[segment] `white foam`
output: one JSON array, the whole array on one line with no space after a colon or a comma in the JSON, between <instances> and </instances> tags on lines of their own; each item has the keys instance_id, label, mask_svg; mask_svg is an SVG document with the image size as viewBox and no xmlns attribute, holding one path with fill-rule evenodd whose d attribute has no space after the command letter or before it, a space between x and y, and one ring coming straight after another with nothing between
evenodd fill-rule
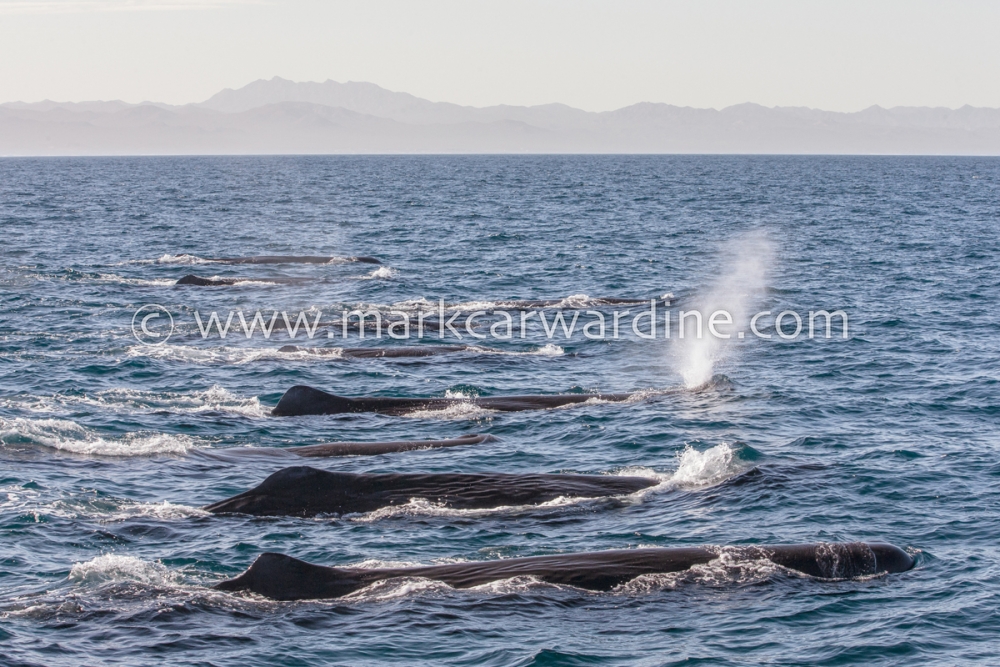
<instances>
[{"instance_id":1,"label":"white foam","mask_svg":"<svg viewBox=\"0 0 1000 667\"><path fill-rule=\"evenodd\" d=\"M41 412L49 412L69 406L83 405L128 414L135 414L165 411L180 413L227 412L253 417L267 417L268 409L261 405L258 397L240 397L217 384L206 390L187 393L153 392L124 388L99 391L92 395L66 395L60 394L50 397L34 397L28 401L20 401L10 406Z\"/></svg>"},{"instance_id":2,"label":"white foam","mask_svg":"<svg viewBox=\"0 0 1000 667\"><path fill-rule=\"evenodd\" d=\"M363 278L366 280L386 280L394 278L396 275L396 271L388 266L382 266Z\"/></svg>"},{"instance_id":3,"label":"white foam","mask_svg":"<svg viewBox=\"0 0 1000 667\"><path fill-rule=\"evenodd\" d=\"M7 444L22 440L59 450L80 454L121 457L146 456L169 454L183 454L201 445L191 436L141 432L129 433L117 438L104 438L76 423L66 419L30 419L22 418L8 419L0 418L0 443Z\"/></svg>"},{"instance_id":4,"label":"white foam","mask_svg":"<svg viewBox=\"0 0 1000 667\"><path fill-rule=\"evenodd\" d=\"M421 311L426 312L438 310L439 304L426 299L422 298L411 299L398 302L389 306L380 306L376 305L371 307L377 310L386 310L406 312L415 311L417 312ZM365 307L359 306L358 310L366 310Z\"/></svg>"},{"instance_id":5,"label":"white foam","mask_svg":"<svg viewBox=\"0 0 1000 667\"><path fill-rule=\"evenodd\" d=\"M185 254L178 255L164 254L155 261L156 263L165 264L180 264L184 265L199 264L205 264L212 263L212 260L204 259L193 255Z\"/></svg>"},{"instance_id":6,"label":"white foam","mask_svg":"<svg viewBox=\"0 0 1000 667\"><path fill-rule=\"evenodd\" d=\"M445 391L445 398L454 399L468 399L475 398L477 394L469 392L450 390L451 389Z\"/></svg>"},{"instance_id":7,"label":"white foam","mask_svg":"<svg viewBox=\"0 0 1000 667\"><path fill-rule=\"evenodd\" d=\"M743 472L746 468L746 463L739 459L737 450L729 444L723 443L710 448L704 451L699 451L688 445L680 454L677 470L670 476L670 482L677 487L686 488L700 488L717 485Z\"/></svg>"},{"instance_id":8,"label":"white foam","mask_svg":"<svg viewBox=\"0 0 1000 667\"><path fill-rule=\"evenodd\" d=\"M244 279L233 282L231 286L265 285L270 286L280 284L273 281L269 281L265 279ZM221 279L221 276L213 276L211 280L217 280Z\"/></svg>"},{"instance_id":9,"label":"white foam","mask_svg":"<svg viewBox=\"0 0 1000 667\"><path fill-rule=\"evenodd\" d=\"M343 348L337 347L312 347L310 348L303 348L293 351L280 353L284 358L291 359L316 359L317 357L334 358L336 359L343 358Z\"/></svg>"},{"instance_id":10,"label":"white foam","mask_svg":"<svg viewBox=\"0 0 1000 667\"><path fill-rule=\"evenodd\" d=\"M431 408L419 409L403 414L403 417L431 419L458 420L490 418L498 412L481 407L471 402L461 401L439 408Z\"/></svg>"},{"instance_id":11,"label":"white foam","mask_svg":"<svg viewBox=\"0 0 1000 667\"><path fill-rule=\"evenodd\" d=\"M530 355L549 356L562 356L566 351L560 346L553 344L547 344L535 350L527 353L525 353Z\"/></svg>"},{"instance_id":12,"label":"white foam","mask_svg":"<svg viewBox=\"0 0 1000 667\"><path fill-rule=\"evenodd\" d=\"M455 590L443 582L419 577L399 577L375 582L361 589L351 592L340 599L346 602L380 602L418 595L425 595L432 592L449 592Z\"/></svg>"},{"instance_id":13,"label":"white foam","mask_svg":"<svg viewBox=\"0 0 1000 667\"><path fill-rule=\"evenodd\" d=\"M191 346L166 344L157 346L135 345L126 350L126 357L144 357L164 360L198 364L229 364L238 365L271 359L296 360L313 359L316 355L302 350L290 351L281 351L277 348L263 348L222 346L208 348ZM337 348L322 348L332 350Z\"/></svg>"},{"instance_id":14,"label":"white foam","mask_svg":"<svg viewBox=\"0 0 1000 667\"><path fill-rule=\"evenodd\" d=\"M463 302L455 304L445 304L445 311L461 311L465 312L484 311L488 311L497 309L514 308L513 302L500 300L502 301L475 301ZM436 303L434 308L440 308Z\"/></svg>"},{"instance_id":15,"label":"white foam","mask_svg":"<svg viewBox=\"0 0 1000 667\"><path fill-rule=\"evenodd\" d=\"M726 443L721 443L702 452L689 446L677 455L677 467L673 473L659 473L648 467L631 467L620 470L615 474L626 476L641 476L657 479L661 482L656 486L641 490L634 495L640 497L648 493L677 488L688 490L700 489L714 486L742 473L748 468L748 464L739 458L737 449Z\"/></svg>"},{"instance_id":16,"label":"white foam","mask_svg":"<svg viewBox=\"0 0 1000 667\"><path fill-rule=\"evenodd\" d=\"M348 564L345 567L360 569L404 568L409 567L418 567L422 564L414 561L393 561L377 559L366 559L357 563Z\"/></svg>"},{"instance_id":17,"label":"white foam","mask_svg":"<svg viewBox=\"0 0 1000 667\"><path fill-rule=\"evenodd\" d=\"M468 312L479 311L508 310L536 310L540 308L576 310L601 305L608 305L605 301L598 297L591 297L586 294L574 294L554 301L548 306L530 306L531 299L512 299L478 300L444 304L445 312L454 311ZM434 301L421 297L397 302L387 306L382 304L370 304L363 309L371 309L385 311L420 311L438 313L441 307L440 302ZM673 297L671 293L662 298Z\"/></svg>"},{"instance_id":18,"label":"white foam","mask_svg":"<svg viewBox=\"0 0 1000 667\"><path fill-rule=\"evenodd\" d=\"M511 356L560 356L565 354L565 350L560 346L553 344L547 344L532 350L524 351L512 351L493 348L485 348L477 346L470 346L467 350L485 354L493 354Z\"/></svg>"},{"instance_id":19,"label":"white foam","mask_svg":"<svg viewBox=\"0 0 1000 667\"><path fill-rule=\"evenodd\" d=\"M102 523L123 521L134 518L149 518L161 520L176 520L211 516L211 513L201 508L171 503L167 501L156 503L146 503L127 500L119 500L114 503L114 507L104 511L94 511L90 508L77 508L77 516L92 518Z\"/></svg>"},{"instance_id":20,"label":"white foam","mask_svg":"<svg viewBox=\"0 0 1000 667\"><path fill-rule=\"evenodd\" d=\"M674 590L681 586L690 585L709 586L716 587L762 583L777 575L791 572L800 576L802 575L781 567L766 559L749 559L739 553L739 549L721 548L718 552L718 557L706 563L693 566L680 572L651 574L642 575L613 589L613 593L628 596L647 594L665 590Z\"/></svg>"},{"instance_id":21,"label":"white foam","mask_svg":"<svg viewBox=\"0 0 1000 667\"><path fill-rule=\"evenodd\" d=\"M150 279L128 278L114 274L99 274L98 281L103 282L107 282L126 285L147 286L171 286L175 284L177 280L168 278L158 279Z\"/></svg>"},{"instance_id":22,"label":"white foam","mask_svg":"<svg viewBox=\"0 0 1000 667\"><path fill-rule=\"evenodd\" d=\"M587 307L593 301L587 294L574 294L566 297L553 307L555 308L576 309Z\"/></svg>"},{"instance_id":23,"label":"white foam","mask_svg":"<svg viewBox=\"0 0 1000 667\"><path fill-rule=\"evenodd\" d=\"M422 498L412 498L405 504L384 507L361 515L351 516L350 520L359 523L368 523L396 517L407 516L464 517L471 518L525 511L534 512L540 510L565 507L597 500L603 501L609 498L568 497L560 496L549 501L532 504L501 506L477 509L461 509L448 507L442 503L433 502Z\"/></svg>"},{"instance_id":24,"label":"white foam","mask_svg":"<svg viewBox=\"0 0 1000 667\"><path fill-rule=\"evenodd\" d=\"M136 557L113 554L105 554L85 562L73 564L68 579L76 583L86 585L127 582L138 583L155 586L176 585L181 583L181 577L160 563L145 561Z\"/></svg>"},{"instance_id":25,"label":"white foam","mask_svg":"<svg viewBox=\"0 0 1000 667\"><path fill-rule=\"evenodd\" d=\"M26 488L17 484L0 488L0 509L6 512L14 512L33 515L36 522L41 521L42 517L49 516L72 520L85 519L102 523L112 523L134 518L149 518L168 521L196 517L211 516L208 512L200 508L171 503L166 501L155 503L138 502L134 500L104 497L87 494L43 503L39 489Z\"/></svg>"}]
</instances>

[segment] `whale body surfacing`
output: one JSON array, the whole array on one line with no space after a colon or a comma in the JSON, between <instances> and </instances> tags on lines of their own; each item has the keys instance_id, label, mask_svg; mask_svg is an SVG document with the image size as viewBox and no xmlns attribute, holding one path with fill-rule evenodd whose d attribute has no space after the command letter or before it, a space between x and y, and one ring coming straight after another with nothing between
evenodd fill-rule
<instances>
[{"instance_id":1,"label":"whale body surfacing","mask_svg":"<svg viewBox=\"0 0 1000 667\"><path fill-rule=\"evenodd\" d=\"M854 542L764 546L653 548L539 556L431 566L388 568L337 568L314 565L282 554L264 553L240 576L215 585L214 589L226 591L247 591L277 600L326 599L344 596L376 582L403 577L416 577L440 581L455 588L466 588L520 576L533 576L545 582L598 591L608 591L641 575L681 572L717 559L722 551L739 560L768 560L779 566L821 579L848 579L879 574L904 572L914 566L913 558L891 544Z\"/></svg>"},{"instance_id":2,"label":"whale body surfacing","mask_svg":"<svg viewBox=\"0 0 1000 667\"><path fill-rule=\"evenodd\" d=\"M353 262L375 264L381 264L381 260L368 256L335 257L331 256L293 256L275 255L240 257L200 258L190 254L184 253L176 257L183 259L194 259L198 261L206 262L232 264L327 264L333 262Z\"/></svg>"},{"instance_id":3,"label":"whale body surfacing","mask_svg":"<svg viewBox=\"0 0 1000 667\"><path fill-rule=\"evenodd\" d=\"M632 395L627 393L609 394L568 394L456 398L408 398L370 397L352 398L334 395L308 386L298 385L287 390L271 413L275 416L321 415L371 412L392 415L398 415L421 409L441 409L460 404L469 404L488 409L504 412L544 409L582 403L594 399L606 401L619 402L629 399Z\"/></svg>"},{"instance_id":4,"label":"whale body surfacing","mask_svg":"<svg viewBox=\"0 0 1000 667\"><path fill-rule=\"evenodd\" d=\"M655 478L602 475L516 474L456 474L434 473L404 474L361 474L330 472L304 466L282 469L271 475L254 489L203 508L215 514L232 513L268 516L314 516L318 514L342 514L373 511L387 506L404 505L416 497L454 509L486 509L507 506L537 504L563 497L590 498L627 495L658 484Z\"/></svg>"},{"instance_id":5,"label":"whale body surfacing","mask_svg":"<svg viewBox=\"0 0 1000 667\"><path fill-rule=\"evenodd\" d=\"M262 277L258 278L232 277L206 278L191 274L188 274L177 280L175 285L180 286L205 286L209 287L222 286L230 286L247 283L270 284L286 284L290 285L307 283L310 280L305 278L283 277Z\"/></svg>"},{"instance_id":6,"label":"whale body surfacing","mask_svg":"<svg viewBox=\"0 0 1000 667\"><path fill-rule=\"evenodd\" d=\"M243 282L247 280L242 278L204 278L192 274L188 274L177 280L175 284L180 285L205 286L230 286L239 282Z\"/></svg>"},{"instance_id":7,"label":"whale body surfacing","mask_svg":"<svg viewBox=\"0 0 1000 667\"><path fill-rule=\"evenodd\" d=\"M327 264L333 262L352 262L374 264L381 264L381 261L373 257L367 256L334 257L330 256L252 256L250 257L212 258L207 261L231 264L287 264L291 263L308 264Z\"/></svg>"},{"instance_id":8,"label":"whale body surfacing","mask_svg":"<svg viewBox=\"0 0 1000 667\"><path fill-rule=\"evenodd\" d=\"M338 358L417 358L449 353L469 351L475 348L465 345L424 345L420 346L339 348L307 347L292 345L285 345L278 349L279 352L288 353L300 352L320 356L332 356Z\"/></svg>"}]
</instances>

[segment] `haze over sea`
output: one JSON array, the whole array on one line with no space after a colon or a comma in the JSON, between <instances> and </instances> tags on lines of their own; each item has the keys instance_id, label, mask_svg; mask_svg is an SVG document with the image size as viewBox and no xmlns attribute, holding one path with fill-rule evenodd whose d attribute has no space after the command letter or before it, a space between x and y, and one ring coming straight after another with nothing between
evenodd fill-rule
<instances>
[{"instance_id":1,"label":"haze over sea","mask_svg":"<svg viewBox=\"0 0 1000 667\"><path fill-rule=\"evenodd\" d=\"M1000 160L992 158L676 156L381 156L0 159L0 663L13 665L166 664L646 665L767 663L809 665L996 664L1000 597L999 430ZM849 339L730 338L707 349L625 335L617 340L548 340L542 335L473 342L491 349L412 359L344 359L277 350L283 345L400 345L393 340L227 336L203 339L192 323L194 311L322 311L334 319L345 308L415 309L426 300L490 307L511 299L658 298L668 294L675 304L723 303L744 313L843 309L850 317ZM646 546L854 541L891 541L917 557L914 571L862 580L820 581L763 563L716 563L679 575L646 577L604 594L516 579L462 591L423 580L388 581L335 601L281 603L212 591L210 585L243 571L262 551L277 551L323 565L423 564ZM486 432L499 439L482 445L307 462L334 471L559 472L657 475L662 484L636 497L459 512L422 502L369 514L309 519L211 516L197 508L250 488L297 458L243 451L338 441L444 438ZM267 415L283 392L298 383L344 395L423 396L640 391L643 400L519 413L460 408L402 416L358 415L280 418ZM162 346L143 345L132 335L132 314L144 304L162 304L178 321L178 332ZM376 256L384 264L220 265L193 258L265 255ZM174 286L188 273L253 279L228 288Z\"/></svg>"}]
</instances>

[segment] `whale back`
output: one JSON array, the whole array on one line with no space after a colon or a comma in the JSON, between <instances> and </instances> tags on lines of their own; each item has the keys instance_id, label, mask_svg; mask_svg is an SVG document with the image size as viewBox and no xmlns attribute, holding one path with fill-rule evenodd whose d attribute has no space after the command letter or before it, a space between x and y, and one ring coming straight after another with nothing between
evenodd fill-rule
<instances>
[{"instance_id":1,"label":"whale back","mask_svg":"<svg viewBox=\"0 0 1000 667\"><path fill-rule=\"evenodd\" d=\"M519 576L535 576L549 583L569 585L591 590L607 590L641 575L682 571L718 558L721 552L717 547L681 547L677 548L654 548L540 556L429 566L362 569L334 568L312 565L287 556L270 553L262 554L243 575L216 585L217 589L231 591L247 590L278 600L330 598L348 594L376 581L402 577L420 577L440 581L459 589ZM886 544L858 543L827 543L741 547L732 547L730 553L740 559L767 559L777 564L820 579L847 579L882 573L902 572L914 567L913 559L899 548Z\"/></svg>"},{"instance_id":2,"label":"whale back","mask_svg":"<svg viewBox=\"0 0 1000 667\"><path fill-rule=\"evenodd\" d=\"M465 403L504 412L545 409L574 404L582 404L594 400L616 402L627 401L631 394L567 394L457 398L368 397L351 398L334 395L308 386L298 385L286 391L271 414L277 416L292 416L371 412L386 414L404 414L413 410L446 408L453 405Z\"/></svg>"},{"instance_id":3,"label":"whale back","mask_svg":"<svg viewBox=\"0 0 1000 667\"><path fill-rule=\"evenodd\" d=\"M254 489L208 506L206 510L215 513L236 513L269 516L314 516L318 514L340 514L366 512L394 505L404 505L415 497L456 509L479 509L536 504L562 497L590 498L627 495L654 485L658 482L653 478L603 475L491 474L406 473L362 474L325 471L306 466L295 466L275 472Z\"/></svg>"},{"instance_id":4,"label":"whale back","mask_svg":"<svg viewBox=\"0 0 1000 667\"><path fill-rule=\"evenodd\" d=\"M286 391L272 411L273 416L288 416L336 414L356 411L352 399L338 396L310 387L302 385L296 385Z\"/></svg>"},{"instance_id":5,"label":"whale back","mask_svg":"<svg viewBox=\"0 0 1000 667\"><path fill-rule=\"evenodd\" d=\"M209 279L200 277L192 274L188 274L177 280L175 284L180 285L207 286L219 286L232 284L235 280L223 279Z\"/></svg>"},{"instance_id":6,"label":"whale back","mask_svg":"<svg viewBox=\"0 0 1000 667\"><path fill-rule=\"evenodd\" d=\"M267 256L235 257L211 258L206 261L233 264L285 264L289 263L308 264L327 264L334 261L355 262L374 264L381 264L380 260L367 256L355 256L342 258L327 256L283 256L269 255ZM180 255L184 257L189 255Z\"/></svg>"},{"instance_id":7,"label":"whale back","mask_svg":"<svg viewBox=\"0 0 1000 667\"><path fill-rule=\"evenodd\" d=\"M368 583L355 572L311 564L292 557L267 551L260 555L244 573L234 579L223 581L213 587L218 590L235 592L246 590L276 600L329 599L343 596L361 588Z\"/></svg>"}]
</instances>

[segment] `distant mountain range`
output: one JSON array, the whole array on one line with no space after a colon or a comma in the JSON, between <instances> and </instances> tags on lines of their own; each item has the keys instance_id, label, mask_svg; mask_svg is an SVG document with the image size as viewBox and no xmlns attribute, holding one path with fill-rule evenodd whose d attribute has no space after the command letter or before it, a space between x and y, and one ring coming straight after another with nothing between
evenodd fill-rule
<instances>
[{"instance_id":1,"label":"distant mountain range","mask_svg":"<svg viewBox=\"0 0 1000 667\"><path fill-rule=\"evenodd\" d=\"M768 107L747 103L716 110L644 102L608 112L591 113L560 104L525 107L503 105L481 108L425 100L406 93L392 92L370 83L347 82L297 83L276 77L257 81L237 90L225 89L203 103L178 106L155 103L128 104L120 101L69 103L9 103L0 105L0 156L181 154L500 153L716 153L791 154L917 154L1000 155L1000 109L981 108L873 107L854 113L838 113L798 107Z\"/></svg>"}]
</instances>

